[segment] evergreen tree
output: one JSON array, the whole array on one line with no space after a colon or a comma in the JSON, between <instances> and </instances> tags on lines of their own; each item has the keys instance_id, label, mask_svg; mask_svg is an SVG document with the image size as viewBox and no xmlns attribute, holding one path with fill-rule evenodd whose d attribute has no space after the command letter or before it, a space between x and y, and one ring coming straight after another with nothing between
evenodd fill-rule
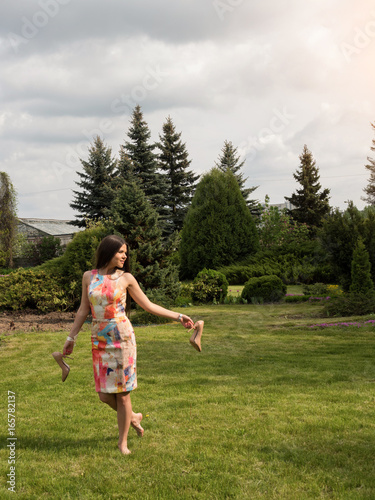
<instances>
[{"instance_id":1,"label":"evergreen tree","mask_svg":"<svg viewBox=\"0 0 375 500\"><path fill-rule=\"evenodd\" d=\"M186 278L191 278L204 268L216 269L236 262L255 252L258 248L258 236L253 218L242 195L235 176L229 169L223 172L215 167L200 180L184 222L182 233L180 249L181 265L181 277Z\"/></svg>"},{"instance_id":2,"label":"evergreen tree","mask_svg":"<svg viewBox=\"0 0 375 500\"><path fill-rule=\"evenodd\" d=\"M370 172L370 176L367 187L362 190L366 193L366 197L361 198L371 205L375 205L375 159L368 157L367 159L369 164L364 167ZM372 145L371 150L375 152L375 138L372 141L373 147ZM371 125L375 132L375 123Z\"/></svg>"},{"instance_id":3,"label":"evergreen tree","mask_svg":"<svg viewBox=\"0 0 375 500\"><path fill-rule=\"evenodd\" d=\"M259 216L261 212L260 204L258 200L253 200L249 199L250 194L260 186L256 186L249 188L245 188L245 184L248 178L244 178L243 173L239 171L244 167L245 161L240 162L240 157L237 152L237 148L234 147L231 141L225 140L223 148L221 150L222 154L215 163L216 167L223 171L230 170L234 175L237 181L243 196L250 210L253 215Z\"/></svg>"},{"instance_id":4,"label":"evergreen tree","mask_svg":"<svg viewBox=\"0 0 375 500\"><path fill-rule=\"evenodd\" d=\"M0 172L0 218L1 222L0 229L0 265L8 267L13 267L13 252L16 241L16 225L17 221L16 216L16 207L17 203L16 198L16 193L8 174L4 172Z\"/></svg>"},{"instance_id":5,"label":"evergreen tree","mask_svg":"<svg viewBox=\"0 0 375 500\"><path fill-rule=\"evenodd\" d=\"M353 202L349 202L347 210L342 213L338 208L324 220L323 225L318 234L322 249L332 269L333 273L338 279L345 291L349 291L351 280L351 264L353 253L359 238L362 239L368 252L371 265L372 278L375 282L375 207L367 207L364 211L360 211L354 206Z\"/></svg>"},{"instance_id":6,"label":"evergreen tree","mask_svg":"<svg viewBox=\"0 0 375 500\"><path fill-rule=\"evenodd\" d=\"M159 133L160 142L156 144L160 151L158 158L160 169L165 172L167 183L167 187L164 196L164 203L167 209L164 232L166 236L182 229L183 221L186 214L199 176L188 170L191 162L188 158L188 153L186 149L186 145L181 141L181 133L176 132L172 119L169 116L163 126L163 132L161 136Z\"/></svg>"},{"instance_id":7,"label":"evergreen tree","mask_svg":"<svg viewBox=\"0 0 375 500\"><path fill-rule=\"evenodd\" d=\"M179 288L177 268L170 263L168 250L162 244L162 233L158 223L158 214L147 199L143 191L136 181L125 182L117 192L116 197L113 201L111 211L111 224L114 230L123 236L129 245L130 253L131 270L145 290L158 289L166 296L173 299L177 296Z\"/></svg>"},{"instance_id":8,"label":"evergreen tree","mask_svg":"<svg viewBox=\"0 0 375 500\"><path fill-rule=\"evenodd\" d=\"M300 170L293 174L294 178L300 183L302 187L290 197L285 197L294 207L287 211L295 221L302 223L306 223L310 228L311 232L315 232L316 228L321 227L324 216L328 215L330 211L329 200L330 189L325 189L320 191L321 187L319 180L319 170L314 159L312 154L308 149L306 145L304 145L303 153L299 157L301 162L300 166Z\"/></svg>"},{"instance_id":9,"label":"evergreen tree","mask_svg":"<svg viewBox=\"0 0 375 500\"><path fill-rule=\"evenodd\" d=\"M165 217L166 213L164 200L166 189L166 183L165 176L161 174L158 170L157 160L154 151L155 145L150 143L151 133L147 124L143 117L143 114L139 105L134 108L131 120L131 124L127 134L129 139L121 148L120 156L126 154L132 165L133 172L132 172L145 194L147 199L157 211L161 217ZM127 169L122 169L122 175L126 175Z\"/></svg>"},{"instance_id":10,"label":"evergreen tree","mask_svg":"<svg viewBox=\"0 0 375 500\"><path fill-rule=\"evenodd\" d=\"M99 136L95 136L93 145L89 149L89 156L87 161L81 159L83 169L83 173L77 172L81 180L75 183L81 188L81 191L73 191L76 199L69 205L79 213L76 220L71 224L81 227L87 227L88 221L100 221L106 219L114 196L114 182L116 171L116 160L111 157L111 148L107 147Z\"/></svg>"},{"instance_id":11,"label":"evergreen tree","mask_svg":"<svg viewBox=\"0 0 375 500\"><path fill-rule=\"evenodd\" d=\"M369 258L369 254L364 244L363 240L360 237L353 252L353 257L351 265L351 279L350 292L355 294L368 295L374 295L374 284L371 275L371 266Z\"/></svg>"}]
</instances>

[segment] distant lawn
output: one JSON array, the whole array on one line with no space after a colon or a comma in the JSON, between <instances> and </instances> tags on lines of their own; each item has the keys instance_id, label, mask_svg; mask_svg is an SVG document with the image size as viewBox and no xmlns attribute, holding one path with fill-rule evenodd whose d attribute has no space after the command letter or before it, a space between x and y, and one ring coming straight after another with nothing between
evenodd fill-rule
<instances>
[{"instance_id":1,"label":"distant lawn","mask_svg":"<svg viewBox=\"0 0 375 500\"><path fill-rule=\"evenodd\" d=\"M219 499L277 499L293 500L316 499L375 499L375 330L373 326L319 329L307 325L325 321L316 317L321 306L305 304L296 304L192 307L185 310L195 319L204 319L203 352L198 354L188 343L189 334L176 324L137 328L139 385L132 398L134 410L144 413L145 436L140 440L131 429L129 444L132 456L121 456L117 449L117 428L115 412L99 402L93 384L89 330L81 332L68 379L62 385L59 371L50 353L61 349L67 333L17 333L0 339L2 437L0 499L130 499L134 500ZM6 412L8 390L16 392L16 495L7 492L8 461Z\"/></svg>"}]
</instances>

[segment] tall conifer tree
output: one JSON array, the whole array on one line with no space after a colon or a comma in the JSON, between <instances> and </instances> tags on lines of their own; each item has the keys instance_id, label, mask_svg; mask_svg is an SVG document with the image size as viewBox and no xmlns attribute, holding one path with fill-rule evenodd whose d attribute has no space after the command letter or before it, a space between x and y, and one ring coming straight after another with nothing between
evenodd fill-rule
<instances>
[{"instance_id":1,"label":"tall conifer tree","mask_svg":"<svg viewBox=\"0 0 375 500\"><path fill-rule=\"evenodd\" d=\"M165 214L164 200L166 189L166 184L165 177L158 170L158 166L156 156L154 152L155 145L150 143L151 134L148 125L144 119L141 108L138 104L134 109L131 119L131 124L128 131L128 136L129 140L121 147L121 154L126 154L132 165L132 172L145 195L147 199L157 211L162 218ZM126 170L123 170L122 175L126 175Z\"/></svg>"},{"instance_id":2,"label":"tall conifer tree","mask_svg":"<svg viewBox=\"0 0 375 500\"><path fill-rule=\"evenodd\" d=\"M366 196L362 199L371 205L375 205L375 159L368 157L367 159L369 163L365 167L370 173L370 177L367 185L364 189L365 194L366 192ZM375 139L373 139L372 144L371 151L375 152ZM375 123L371 125L375 132Z\"/></svg>"},{"instance_id":3,"label":"tall conifer tree","mask_svg":"<svg viewBox=\"0 0 375 500\"><path fill-rule=\"evenodd\" d=\"M301 184L301 188L299 189L289 197L285 197L294 207L286 212L296 221L307 224L312 232L322 225L323 217L329 214L330 210L329 201L329 197L330 189L324 189L321 191L321 185L319 182L319 170L314 159L312 154L305 144L303 151L299 157L301 162L300 167L293 175L296 180Z\"/></svg>"},{"instance_id":4,"label":"tall conifer tree","mask_svg":"<svg viewBox=\"0 0 375 500\"><path fill-rule=\"evenodd\" d=\"M111 224L114 230L123 235L130 247L130 254L131 270L144 288L148 290L157 288L165 295L172 299L176 298L179 289L177 268L168 260L168 252L162 243L162 233L158 223L158 214L147 199L138 182L134 181L124 181L123 185L118 189L111 208Z\"/></svg>"},{"instance_id":5,"label":"tall conifer tree","mask_svg":"<svg viewBox=\"0 0 375 500\"><path fill-rule=\"evenodd\" d=\"M81 159L83 172L77 172L81 179L76 183L82 190L73 192L76 199L69 205L76 211L80 213L72 224L80 227L86 227L88 221L100 221L107 218L114 194L114 181L116 173L116 161L111 155L111 148L106 146L100 137L96 136L92 145L89 149L89 156L87 161Z\"/></svg>"},{"instance_id":6,"label":"tall conifer tree","mask_svg":"<svg viewBox=\"0 0 375 500\"><path fill-rule=\"evenodd\" d=\"M182 229L183 221L189 206L199 176L188 170L191 162L188 158L188 153L186 149L186 145L181 141L181 133L177 133L171 117L168 117L163 126L163 133L159 135L161 141L156 144L160 151L158 158L160 169L165 173L167 184L167 188L164 197L164 202L167 209L164 232L166 236Z\"/></svg>"},{"instance_id":7,"label":"tall conifer tree","mask_svg":"<svg viewBox=\"0 0 375 500\"><path fill-rule=\"evenodd\" d=\"M253 191L257 189L258 186L254 186L250 188L245 188L245 184L248 178L244 178L243 174L240 170L244 167L245 161L240 162L240 157L237 152L237 148L235 148L231 141L225 140L223 148L217 162L215 162L216 167L223 171L230 170L234 174L247 205L253 215L260 215L261 212L259 200L248 199Z\"/></svg>"}]
</instances>

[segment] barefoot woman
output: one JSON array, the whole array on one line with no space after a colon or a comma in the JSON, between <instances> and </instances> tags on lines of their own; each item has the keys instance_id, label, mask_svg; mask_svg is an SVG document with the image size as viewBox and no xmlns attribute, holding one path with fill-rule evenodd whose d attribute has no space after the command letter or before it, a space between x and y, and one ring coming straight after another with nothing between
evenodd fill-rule
<instances>
[{"instance_id":1,"label":"barefoot woman","mask_svg":"<svg viewBox=\"0 0 375 500\"><path fill-rule=\"evenodd\" d=\"M171 311L151 302L142 291L137 281L129 272L130 268L127 256L127 245L123 239L112 234L102 240L97 250L96 259L96 269L84 273L82 283L82 294L81 303L70 333L64 345L63 355L72 354L75 340L90 310L92 314L92 343L93 365L96 390L101 401L107 404L117 412L119 436L118 447L123 454L130 454L127 444L127 438L130 425L135 428L139 436L144 435L141 425L142 413L133 413L130 396L130 392L137 387L136 356L136 342L133 328L126 314L130 304L130 296L147 312L181 322L186 328L193 327L193 322L188 316Z\"/></svg>"}]
</instances>

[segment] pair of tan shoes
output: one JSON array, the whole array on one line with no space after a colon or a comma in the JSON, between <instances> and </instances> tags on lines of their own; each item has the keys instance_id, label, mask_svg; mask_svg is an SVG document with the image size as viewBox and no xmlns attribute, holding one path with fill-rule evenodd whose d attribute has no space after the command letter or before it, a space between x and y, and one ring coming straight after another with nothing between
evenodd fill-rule
<instances>
[{"instance_id":1,"label":"pair of tan shoes","mask_svg":"<svg viewBox=\"0 0 375 500\"><path fill-rule=\"evenodd\" d=\"M190 343L197 351L201 352L201 339L203 331L204 321L200 320L195 323L193 329L194 327L194 331L190 339Z\"/></svg>"},{"instance_id":2,"label":"pair of tan shoes","mask_svg":"<svg viewBox=\"0 0 375 500\"><path fill-rule=\"evenodd\" d=\"M63 358L68 357L59 352L55 352L51 354L62 370L62 382L64 382L69 374L70 370L70 369L69 365L65 362ZM73 358L68 358L71 359Z\"/></svg>"}]
</instances>

